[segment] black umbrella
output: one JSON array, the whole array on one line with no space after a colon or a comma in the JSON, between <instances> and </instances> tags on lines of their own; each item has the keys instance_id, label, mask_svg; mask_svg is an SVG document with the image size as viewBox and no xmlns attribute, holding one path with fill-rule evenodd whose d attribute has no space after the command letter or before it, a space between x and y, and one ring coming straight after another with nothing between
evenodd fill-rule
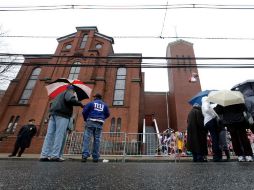
<instances>
[{"instance_id":1,"label":"black umbrella","mask_svg":"<svg viewBox=\"0 0 254 190\"><path fill-rule=\"evenodd\" d=\"M235 85L230 89L235 91L237 91L235 90L242 92L242 93L248 89L252 89L250 90L254 91L254 80L247 80L243 82Z\"/></svg>"}]
</instances>

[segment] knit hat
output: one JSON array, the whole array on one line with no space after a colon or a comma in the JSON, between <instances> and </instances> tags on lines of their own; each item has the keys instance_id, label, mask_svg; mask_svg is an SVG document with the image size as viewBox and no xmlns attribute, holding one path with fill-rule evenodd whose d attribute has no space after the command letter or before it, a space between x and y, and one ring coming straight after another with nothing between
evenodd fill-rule
<instances>
[{"instance_id":1,"label":"knit hat","mask_svg":"<svg viewBox=\"0 0 254 190\"><path fill-rule=\"evenodd\" d=\"M98 93L96 93L93 97L98 99L102 99L102 95Z\"/></svg>"},{"instance_id":2,"label":"knit hat","mask_svg":"<svg viewBox=\"0 0 254 190\"><path fill-rule=\"evenodd\" d=\"M74 86L70 85L66 87L68 88L66 89L70 90L74 90Z\"/></svg>"}]
</instances>

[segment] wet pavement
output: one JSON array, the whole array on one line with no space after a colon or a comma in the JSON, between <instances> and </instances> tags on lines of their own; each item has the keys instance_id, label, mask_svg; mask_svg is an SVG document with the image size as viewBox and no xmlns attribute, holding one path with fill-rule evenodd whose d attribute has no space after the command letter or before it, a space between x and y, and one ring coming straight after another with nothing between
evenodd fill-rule
<instances>
[{"instance_id":1,"label":"wet pavement","mask_svg":"<svg viewBox=\"0 0 254 190\"><path fill-rule=\"evenodd\" d=\"M216 189L237 190L254 189L254 184L253 180L254 172L254 163L224 162L218 163L210 162L204 163L182 162L130 162L114 162L102 163L104 162L94 163L89 161L85 163L79 162L81 160L60 162L40 162L34 159L0 159L0 189L6 190L11 189L23 189L27 190L42 189L84 189L123 190L133 189L144 190L165 189L169 190L188 189Z\"/></svg>"}]
</instances>

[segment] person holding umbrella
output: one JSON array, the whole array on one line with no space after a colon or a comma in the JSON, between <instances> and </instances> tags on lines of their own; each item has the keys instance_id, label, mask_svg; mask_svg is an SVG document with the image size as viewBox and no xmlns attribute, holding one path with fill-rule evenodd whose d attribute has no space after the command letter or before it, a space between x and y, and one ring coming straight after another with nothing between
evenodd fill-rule
<instances>
[{"instance_id":1,"label":"person holding umbrella","mask_svg":"<svg viewBox=\"0 0 254 190\"><path fill-rule=\"evenodd\" d=\"M44 140L40 157L40 161L55 161L59 162L64 161L60 159L61 154L61 150L64 139L70 120L71 117L73 113L73 106L79 106L83 109L83 104L79 101L75 95L76 94L74 90L75 89L73 85L68 85L66 90L57 95L51 104L49 113L50 117L46 136Z\"/></svg>"},{"instance_id":2,"label":"person holding umbrella","mask_svg":"<svg viewBox=\"0 0 254 190\"><path fill-rule=\"evenodd\" d=\"M245 101L245 105L246 105L248 111L252 117L253 119L254 117L254 91L250 89L246 89L243 93ZM252 132L253 134L254 132L254 128L253 123L251 126L250 124L250 129Z\"/></svg>"},{"instance_id":3,"label":"person holding umbrella","mask_svg":"<svg viewBox=\"0 0 254 190\"><path fill-rule=\"evenodd\" d=\"M234 152L238 157L238 161L241 162L245 161L252 162L253 158L252 159L253 153L251 147L250 142L247 137L246 128L248 128L248 124L244 117L244 112L247 110L245 104L244 98L242 92L236 91L222 90L224 91L219 91L210 93L208 97L209 101L213 102L218 104L214 109L219 116L221 120L222 125L226 126L230 133Z\"/></svg>"},{"instance_id":4,"label":"person holding umbrella","mask_svg":"<svg viewBox=\"0 0 254 190\"><path fill-rule=\"evenodd\" d=\"M186 146L187 150L191 152L193 157L193 162L207 162L206 157L208 153L207 146L207 129L204 128L204 118L201 110L201 106L199 104L195 103L192 108L188 115L187 122L187 144Z\"/></svg>"},{"instance_id":5,"label":"person holding umbrella","mask_svg":"<svg viewBox=\"0 0 254 190\"><path fill-rule=\"evenodd\" d=\"M212 141L213 160L214 162L218 162L222 161L222 152L219 146L219 126L217 125L216 114L214 113L212 105L207 101L208 97L206 96L202 98L202 113L204 117L204 126L210 133Z\"/></svg>"}]
</instances>

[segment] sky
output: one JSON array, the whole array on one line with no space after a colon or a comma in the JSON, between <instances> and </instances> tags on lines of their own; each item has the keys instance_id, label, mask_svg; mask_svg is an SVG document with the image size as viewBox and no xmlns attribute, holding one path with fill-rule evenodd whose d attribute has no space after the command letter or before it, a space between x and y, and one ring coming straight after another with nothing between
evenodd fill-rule
<instances>
[{"instance_id":1,"label":"sky","mask_svg":"<svg viewBox=\"0 0 254 190\"><path fill-rule=\"evenodd\" d=\"M254 41L254 27L253 23L254 13L253 9L247 10L203 9L194 8L184 9L175 9L124 10L86 9L79 10L77 9L42 11L22 11L18 12L6 11L0 11L0 29L10 36L51 36L51 38L0 38L0 53L37 54L53 54L57 46L57 42L56 38L76 32L76 27L85 26L97 26L99 33L115 38L113 47L115 53L142 53L142 57L166 57L166 49L168 44L182 37L221 38L231 38L221 40L209 39L200 39L190 38L185 40L193 44L195 55L197 57L253 57ZM45 0L41 1L27 0L20 1L16 0L0 0L0 10L4 7L23 6L64 5L167 5L197 4L210 5L253 5L254 8L254 3L249 0L215 0L211 1L205 0L155 0L107 0L88 0L84 1L78 0ZM236 84L249 79L254 79L254 68L242 69L215 69L207 68L205 69L198 69L202 90L209 89L229 89ZM166 69L156 69L142 69L145 73L145 91L168 91L167 73ZM227 63L234 64L253 63L249 61L233 60L222 61L218 60L196 60L198 64L205 63L214 64ZM163 38L119 38L122 36L160 36ZM1 84L0 89L5 89L7 85ZM233 40L232 38L241 38L241 40Z\"/></svg>"}]
</instances>

